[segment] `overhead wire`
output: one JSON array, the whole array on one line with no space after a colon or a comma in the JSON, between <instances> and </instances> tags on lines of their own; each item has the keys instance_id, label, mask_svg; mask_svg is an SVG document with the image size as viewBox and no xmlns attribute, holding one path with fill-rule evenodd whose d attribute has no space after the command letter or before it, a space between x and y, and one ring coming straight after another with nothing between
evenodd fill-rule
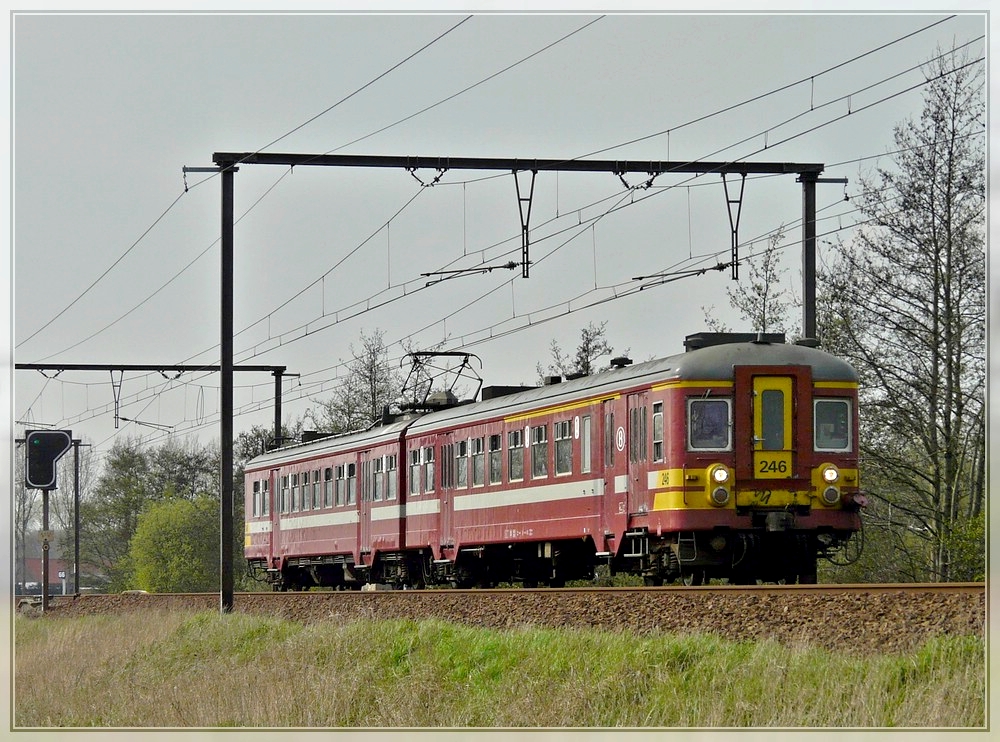
<instances>
[{"instance_id":1,"label":"overhead wire","mask_svg":"<svg viewBox=\"0 0 1000 742\"><path fill-rule=\"evenodd\" d=\"M176 205L184 195L183 191L124 252L96 279L67 305L26 338L15 345L15 349L20 348L50 326L78 302L133 251L142 241Z\"/></svg>"},{"instance_id":2,"label":"overhead wire","mask_svg":"<svg viewBox=\"0 0 1000 742\"><path fill-rule=\"evenodd\" d=\"M927 30L954 17L949 15L949 17L928 25L923 28L880 46L863 54L854 57L801 80L785 85L763 94L746 100L699 118L671 128L671 129L627 142L622 144L599 150L590 154L596 154L630 144L639 141L674 131L694 123L696 123L732 110L748 103L753 102L803 83L806 81L811 81L818 77L833 71L902 41L912 36ZM338 148L329 152L333 152L346 147L410 119L458 96L488 81L520 64L578 33L604 17L605 16L601 16L533 53L512 64L482 80L417 112L395 122ZM274 140L262 149L266 149L307 125L332 110L358 93L362 91L406 62L434 43L439 40L471 18L471 16L466 18L435 39L424 46L396 65L359 88L355 91L302 124L294 128L284 135ZM152 295L114 322L71 347L76 347L97 335L115 324L147 301L160 291L174 279L171 279ZM876 84L852 93L854 95L883 83L919 68L919 65L910 68L880 81ZM303 293L315 284L310 284L270 313L271 314L279 310L295 298ZM816 107L810 107L810 110L802 113L775 126L771 126L767 131L772 130L814 110ZM752 137L725 148L727 149L761 135L761 132ZM181 273L208 251L209 247L200 255L180 272ZM840 98L822 105L830 105L835 102L844 100L850 96L843 96ZM959 49L969 45L983 38L978 36L978 38L963 45ZM336 266L335 266L322 275L327 276ZM710 156L726 150L724 149L706 156ZM249 326L251 327L264 320L263 319ZM239 332L243 332L250 328L245 328ZM54 354L46 358L52 358ZM269 194L271 189L267 189Z\"/></svg>"},{"instance_id":3,"label":"overhead wire","mask_svg":"<svg viewBox=\"0 0 1000 742\"><path fill-rule=\"evenodd\" d=\"M365 140L412 119L478 87L522 64L579 33L605 18L604 14L602 15L519 60L471 85L405 117L327 152L324 154L331 154Z\"/></svg>"},{"instance_id":4,"label":"overhead wire","mask_svg":"<svg viewBox=\"0 0 1000 742\"><path fill-rule=\"evenodd\" d=\"M753 152L740 159L745 159L761 152L787 142L804 135L813 132L830 124L840 120L847 116L853 114L849 113L833 119L829 121L818 124L811 128L789 136L776 143L768 145ZM308 331L308 326L313 322L311 321L297 327L289 331L284 335L294 336L287 339L282 338L279 345L283 345L306 336L325 329L339 322L339 317L338 319L321 327ZM911 86L905 89L886 96L874 102L856 109L852 112L855 114L868 109L874 106L910 92L915 89L923 86L931 82L925 79L922 83ZM627 205L630 206L634 204L660 194L666 189L687 185L696 180L704 175L704 173L693 176L680 183L665 187L665 188L630 201ZM706 155L698 159L706 159L735 146L751 141L760 137L763 132L758 132L741 140L734 145L730 145L725 148ZM612 213L623 207L624 198L605 213ZM964 68L981 62L982 57L958 68L954 72ZM377 306L380 307L402 297L398 297ZM815 108L822 108L832 103L825 103ZM797 119L800 116L795 116L783 123ZM898 75L892 75L887 80L895 79ZM310 288L317 283L318 279L306 288ZM837 100L842 101L849 96L843 96ZM777 127L772 126L764 130L767 131L771 130ZM634 193L634 189L628 189L627 193ZM259 354L256 352L249 356L251 358ZM370 308L370 300L366 311ZM323 275L327 276L332 270ZM869 89L873 86L868 86L865 90ZM486 296L493 293L491 290ZM357 303L362 304L364 300ZM536 244L540 240L536 239ZM295 296L301 295L301 292ZM571 213L575 210L570 210ZM603 218L603 214L602 216L598 218Z\"/></svg>"},{"instance_id":5,"label":"overhead wire","mask_svg":"<svg viewBox=\"0 0 1000 742\"><path fill-rule=\"evenodd\" d=\"M878 102L883 102L889 98L885 98ZM811 129L808 131L812 131L816 129ZM801 136L802 134L801 132L800 134L796 136ZM926 81L923 83L921 84L926 84ZM787 139L785 140L781 140L784 141L788 141ZM920 87L918 86L913 86L916 87ZM908 91L904 91L902 92L906 92ZM820 127L816 127L814 128L818 128ZM792 137L791 137L789 138L794 138ZM559 303L562 304L562 302ZM911 87L910 89L912 89ZM900 92L899 94L901 94ZM890 97L892 97L891 95ZM872 105L874 105L873 103ZM608 213L610 213L609 211ZM284 306L283 304L282 306Z\"/></svg>"},{"instance_id":6,"label":"overhead wire","mask_svg":"<svg viewBox=\"0 0 1000 742\"><path fill-rule=\"evenodd\" d=\"M589 157L670 133L707 120L806 83L823 76L927 31L936 26L954 19L957 16L953 14L879 46L875 48L806 77L744 100L740 102L667 129L652 134L646 135L615 145L596 150L580 157Z\"/></svg>"},{"instance_id":7,"label":"overhead wire","mask_svg":"<svg viewBox=\"0 0 1000 742\"><path fill-rule=\"evenodd\" d=\"M334 152L400 124L455 98L516 67L582 31L605 17L600 16L538 50L479 81L417 112L355 140L330 151ZM262 151L281 141L350 99L422 52L473 17L468 16L394 66L324 110L257 151ZM109 329L145 304L169 285L209 251L219 241L216 240L171 278L138 304L112 322L75 344L56 353L51 354L40 360L46 360L77 347ZM239 218L246 216L291 171L289 169ZM271 312L272 314L303 293L314 284L311 284ZM237 336L262 321L265 317L237 333ZM192 186L196 187L212 178L206 178ZM340 261L327 271L326 276L342 262Z\"/></svg>"},{"instance_id":8,"label":"overhead wire","mask_svg":"<svg viewBox=\"0 0 1000 742\"><path fill-rule=\"evenodd\" d=\"M583 307L580 307L580 309L589 308L605 302L610 301L616 298L621 298L633 292L629 291L623 293L619 293L616 287L616 291L614 295L610 297L598 300L598 301L590 303ZM485 342L486 339L491 339L501 337L510 334L516 330L509 330L505 332L500 335L493 334L492 328L486 328L490 330L491 334L488 338L476 341L478 345L479 342ZM574 301L576 299L571 299L567 300L561 300L550 306L561 306L566 303ZM552 307L542 309L536 310L528 314L537 314L546 311ZM445 317L444 320L439 320L432 324L427 326L429 327L434 325L445 320L449 317L454 315L456 313L452 313ZM541 323L538 321L530 322L530 320L528 325L519 329L525 329L529 326L533 326ZM853 228L857 224L846 227L842 227L841 229ZM584 225L583 230L589 229L591 227L588 225ZM423 328L415 332L420 332L428 328ZM620 204L625 197L624 195L619 201ZM610 210L604 214L611 213L611 210ZM631 202L627 205L631 205L635 202ZM417 333L411 333L410 336L411 336ZM467 309L471 304L466 306ZM753 239L760 239L760 237ZM577 310L570 310L573 311L579 311ZM572 240L568 240L568 242Z\"/></svg>"},{"instance_id":9,"label":"overhead wire","mask_svg":"<svg viewBox=\"0 0 1000 742\"><path fill-rule=\"evenodd\" d=\"M604 303L636 293L649 287L636 286L633 280L629 280L607 286L600 286L588 292L584 292L568 299L562 299L545 307L535 309L525 314L529 316L549 313L555 308L569 305L588 295L603 292L612 292L611 296L598 299L575 309L570 309L542 320L529 320L528 324L517 328L510 329L498 335L493 331L497 328L510 321L509 320L466 333L462 337L488 332L489 336L474 342L478 344L490 339L497 339L521 330L527 329L560 316L596 306ZM454 310L443 318L429 324L392 343L387 347L392 347L398 345L402 346L404 340L428 329L435 325L463 312L483 297L479 297L465 305ZM673 270L680 274L693 273L702 273L712 268L684 268L680 267L691 260L685 259L666 269L663 273L668 273ZM347 363L341 362L325 369L302 375L302 379L313 375L343 368ZM727 247L716 252L695 256L699 260L710 258L717 261L718 256L728 252L729 248ZM122 408L143 400L138 395L134 401L126 397L122 401ZM857 224L853 224L846 227L840 227L836 230L819 234L818 238L840 231L852 228ZM761 235L748 240L749 245L761 240L767 235ZM270 384L254 384L246 387L270 388ZM327 384L329 379L310 384L314 386ZM148 392L148 399L155 398L157 392ZM780 247L781 249L798 244L796 241ZM820 210L821 211L843 202L838 201ZM505 287L503 284L493 289L489 294ZM582 225L582 232L589 229L590 225ZM111 408L110 404L105 406L103 412L107 412ZM750 260L757 256L751 254L744 259ZM300 378L299 386L311 386L302 383ZM102 412L99 408L97 414ZM794 222L789 227L794 227Z\"/></svg>"},{"instance_id":10,"label":"overhead wire","mask_svg":"<svg viewBox=\"0 0 1000 742\"><path fill-rule=\"evenodd\" d=\"M373 85L419 55L470 20L473 16L469 15L415 51L399 62L327 108L261 148L258 152L266 150L325 115Z\"/></svg>"},{"instance_id":11,"label":"overhead wire","mask_svg":"<svg viewBox=\"0 0 1000 742\"><path fill-rule=\"evenodd\" d=\"M678 261L675 280L666 274L663 281L654 285L638 285L631 280L588 290L568 299L562 299L548 305L463 334L452 345L447 345L444 349L467 349L538 326L571 314L625 298L669 282L690 276L696 269L679 268L685 261ZM336 378L298 384L297 393L283 395L283 404L287 405L307 398L322 391L330 391L325 386ZM268 399L257 402L250 402L237 407L234 414L238 417L257 412L272 404L272 400ZM864 221L817 234L818 239L861 225L871 220ZM178 426L177 433L190 431L214 425L213 420L186 427ZM304 377L346 367L349 361L303 376ZM513 319L528 319L523 324L498 330ZM801 242L791 241L775 247L780 250L799 246ZM705 256L716 256L728 254L729 250L727 246L714 253L706 253ZM597 296L575 308L568 306L588 296ZM741 262L754 259L758 255L753 254L743 257ZM821 210L830 208L840 202L835 202ZM396 340L389 347L402 343ZM170 437L170 434L164 434L159 439ZM753 241L760 241L763 237L755 237ZM401 360L403 355L389 360ZM562 306L567 306L565 311L561 311Z\"/></svg>"},{"instance_id":12,"label":"overhead wire","mask_svg":"<svg viewBox=\"0 0 1000 742\"><path fill-rule=\"evenodd\" d=\"M584 309L590 308L597 305L619 298L623 298L628 295L635 292L631 290L621 291L620 292L620 288L627 285L630 282L625 282L619 286L615 287L610 287L614 292L612 296L596 300L590 303L576 309L570 309L567 313ZM490 334L485 338L479 339L481 340L473 341L477 344L484 342L491 339L497 339L504 336L511 334L522 329L526 329L541 323L539 320L531 321L530 318L528 324L519 328L510 329L500 334L496 334L494 331L495 326L496 328L500 324L478 331L474 331L470 334L474 334L477 332L484 332L489 331ZM527 314L529 315L549 311L552 307L556 307L571 303L580 297L575 297L568 300L561 300L555 303L549 307L538 309L533 310ZM819 234L818 237L822 237L837 231L853 228L862 223L856 223L845 227L841 227L836 230L832 232ZM555 316L561 316L566 313L564 313L547 318L543 321L548 321L555 318ZM761 239L761 237L757 237L750 240L751 244L755 241ZM430 327L439 322L444 321L439 319L438 321L427 326ZM584 230L591 228L587 225L583 225ZM751 255L745 259L751 259L755 256ZM428 328L423 328L415 332L420 332ZM715 253L714 256L726 251L723 249L720 253ZM410 337L417 333L410 333ZM320 384L324 384L327 382L324 381ZM603 287L607 290L608 290L608 287ZM454 313L451 314L447 316L452 316ZM445 317L444 319L445 320L449 317ZM468 308L469 304L465 306ZM838 216L844 216L842 215L835 215ZM824 208L830 208L829 206ZM684 270L690 270L689 268ZM791 243L794 244L799 244L797 243ZM338 368L336 367L330 367L333 368ZM648 286L643 288L648 288ZM467 335L471 333L466 333ZM463 339L465 336L463 334ZM840 203L839 201L836 203ZM785 247L790 245L786 245Z\"/></svg>"},{"instance_id":13,"label":"overhead wire","mask_svg":"<svg viewBox=\"0 0 1000 742\"><path fill-rule=\"evenodd\" d=\"M187 186L174 200L132 244L107 269L64 308L29 336L15 345L15 349L21 347L46 329L88 293L143 241L143 240L176 205L189 190ZM316 120L372 85L400 67L462 25L473 17L471 14L393 66L348 95L301 124L266 145L263 149L270 147ZM201 185L206 179L195 185Z\"/></svg>"}]
</instances>

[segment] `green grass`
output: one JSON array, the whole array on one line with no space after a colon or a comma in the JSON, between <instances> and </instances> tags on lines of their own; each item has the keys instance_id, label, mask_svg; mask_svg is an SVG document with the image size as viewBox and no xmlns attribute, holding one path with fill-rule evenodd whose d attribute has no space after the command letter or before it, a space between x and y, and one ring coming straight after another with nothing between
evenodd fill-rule
<instances>
[{"instance_id":1,"label":"green grass","mask_svg":"<svg viewBox=\"0 0 1000 742\"><path fill-rule=\"evenodd\" d=\"M14 727L852 727L983 727L985 723L985 662L983 640L972 636L932 639L913 654L865 657L767 642L730 642L711 636L644 636L587 630L531 628L501 631L473 628L437 621L395 621L303 624L272 618L206 612L114 617L15 619Z\"/></svg>"}]
</instances>

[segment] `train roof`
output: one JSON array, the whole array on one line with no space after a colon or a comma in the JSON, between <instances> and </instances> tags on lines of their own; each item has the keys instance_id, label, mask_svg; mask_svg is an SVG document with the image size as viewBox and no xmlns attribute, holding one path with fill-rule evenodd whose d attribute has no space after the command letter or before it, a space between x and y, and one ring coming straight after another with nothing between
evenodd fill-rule
<instances>
[{"instance_id":1,"label":"train roof","mask_svg":"<svg viewBox=\"0 0 1000 742\"><path fill-rule=\"evenodd\" d=\"M651 382L676 381L732 381L733 367L739 365L794 365L811 367L814 381L858 382L858 374L847 362L817 348L781 342L740 342L720 341L676 355L613 369L593 375L516 392L486 400L413 416L364 432L323 439L274 451L255 458L247 466L251 468L319 455L330 448L361 448L397 439L405 430L409 436L464 424L478 420L519 414L543 407L553 407L607 394L612 394Z\"/></svg>"},{"instance_id":2,"label":"train roof","mask_svg":"<svg viewBox=\"0 0 1000 742\"><path fill-rule=\"evenodd\" d=\"M582 399L614 393L646 383L674 380L681 381L732 381L735 365L794 365L811 366L814 381L835 381L858 382L857 373L848 363L822 350L801 345L779 343L727 342L689 351L685 353L609 370L593 375L526 390L466 406L461 406L426 415L411 426L408 432L417 433L424 429L460 424L472 418L512 415L541 407L556 406Z\"/></svg>"}]
</instances>

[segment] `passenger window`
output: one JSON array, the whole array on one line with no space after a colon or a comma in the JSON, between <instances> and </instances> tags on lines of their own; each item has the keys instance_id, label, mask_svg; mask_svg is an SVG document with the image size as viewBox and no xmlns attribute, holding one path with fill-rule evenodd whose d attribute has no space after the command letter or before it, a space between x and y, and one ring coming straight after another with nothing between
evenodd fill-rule
<instances>
[{"instance_id":1,"label":"passenger window","mask_svg":"<svg viewBox=\"0 0 1000 742\"><path fill-rule=\"evenodd\" d=\"M547 426L544 425L531 428L531 440L532 478L538 478L547 476L547 445L548 441L547 434Z\"/></svg>"},{"instance_id":2,"label":"passenger window","mask_svg":"<svg viewBox=\"0 0 1000 742\"><path fill-rule=\"evenodd\" d=\"M484 439L483 437L472 439L472 458L473 480L473 486L481 486L485 484L485 462Z\"/></svg>"},{"instance_id":3,"label":"passenger window","mask_svg":"<svg viewBox=\"0 0 1000 742\"><path fill-rule=\"evenodd\" d=\"M346 486L345 465L340 465L336 467L336 496L335 505L338 507L343 506L346 502Z\"/></svg>"},{"instance_id":4,"label":"passenger window","mask_svg":"<svg viewBox=\"0 0 1000 742\"><path fill-rule=\"evenodd\" d=\"M252 513L254 517L258 517L260 514L260 480L253 480L252 509Z\"/></svg>"},{"instance_id":5,"label":"passenger window","mask_svg":"<svg viewBox=\"0 0 1000 742\"><path fill-rule=\"evenodd\" d=\"M409 493L415 496L420 494L420 481L421 459L420 449L410 451L410 466Z\"/></svg>"},{"instance_id":6,"label":"passenger window","mask_svg":"<svg viewBox=\"0 0 1000 742\"><path fill-rule=\"evenodd\" d=\"M849 451L851 447L851 435L850 404L849 400L816 399L814 403L814 447L816 451Z\"/></svg>"},{"instance_id":7,"label":"passenger window","mask_svg":"<svg viewBox=\"0 0 1000 742\"><path fill-rule=\"evenodd\" d=\"M653 404L653 428L652 433L653 455L653 461L664 461L663 435L663 402L658 402Z\"/></svg>"},{"instance_id":8,"label":"passenger window","mask_svg":"<svg viewBox=\"0 0 1000 742\"><path fill-rule=\"evenodd\" d=\"M356 503L357 499L357 491L356 486L357 476L355 463L351 463L347 465L347 487L346 496L348 505L352 505Z\"/></svg>"},{"instance_id":9,"label":"passenger window","mask_svg":"<svg viewBox=\"0 0 1000 742\"><path fill-rule=\"evenodd\" d=\"M382 456L372 460L373 481L372 490L372 501L379 501L383 500L384 492L384 481L383 472L384 462Z\"/></svg>"},{"instance_id":10,"label":"passenger window","mask_svg":"<svg viewBox=\"0 0 1000 742\"><path fill-rule=\"evenodd\" d=\"M434 447L425 447L423 450L424 476L424 491L428 493L433 492L435 488L435 482Z\"/></svg>"},{"instance_id":11,"label":"passenger window","mask_svg":"<svg viewBox=\"0 0 1000 742\"><path fill-rule=\"evenodd\" d=\"M688 444L690 450L731 450L730 399L699 399L688 400Z\"/></svg>"},{"instance_id":12,"label":"passenger window","mask_svg":"<svg viewBox=\"0 0 1000 742\"><path fill-rule=\"evenodd\" d=\"M591 441L592 435L591 420L591 416L585 416L581 418L582 427L581 436L581 473L589 473L591 470L592 453L591 452Z\"/></svg>"},{"instance_id":13,"label":"passenger window","mask_svg":"<svg viewBox=\"0 0 1000 742\"><path fill-rule=\"evenodd\" d=\"M269 495L269 480L262 480L262 492L261 515L266 516L270 514Z\"/></svg>"},{"instance_id":14,"label":"passenger window","mask_svg":"<svg viewBox=\"0 0 1000 742\"><path fill-rule=\"evenodd\" d=\"M386 490L386 500L393 500L397 498L398 479L397 474L397 457L394 455L386 455L386 477L387 481Z\"/></svg>"},{"instance_id":15,"label":"passenger window","mask_svg":"<svg viewBox=\"0 0 1000 742\"><path fill-rule=\"evenodd\" d=\"M306 511L310 510L311 501L310 482L310 474L308 471L301 474L302 481L301 490L301 510Z\"/></svg>"},{"instance_id":16,"label":"passenger window","mask_svg":"<svg viewBox=\"0 0 1000 742\"><path fill-rule=\"evenodd\" d=\"M555 469L557 475L571 473L572 471L572 426L570 420L566 420L555 423L554 427L555 449Z\"/></svg>"},{"instance_id":17,"label":"passenger window","mask_svg":"<svg viewBox=\"0 0 1000 742\"><path fill-rule=\"evenodd\" d=\"M508 432L508 477L509 481L519 481L524 479L524 450L523 431L518 430Z\"/></svg>"},{"instance_id":18,"label":"passenger window","mask_svg":"<svg viewBox=\"0 0 1000 742\"><path fill-rule=\"evenodd\" d=\"M328 508L333 506L333 468L324 468L324 482L323 486L324 490L323 499L323 507Z\"/></svg>"},{"instance_id":19,"label":"passenger window","mask_svg":"<svg viewBox=\"0 0 1000 742\"><path fill-rule=\"evenodd\" d=\"M502 482L502 435L491 435L489 439L489 478L490 484L498 484Z\"/></svg>"}]
</instances>

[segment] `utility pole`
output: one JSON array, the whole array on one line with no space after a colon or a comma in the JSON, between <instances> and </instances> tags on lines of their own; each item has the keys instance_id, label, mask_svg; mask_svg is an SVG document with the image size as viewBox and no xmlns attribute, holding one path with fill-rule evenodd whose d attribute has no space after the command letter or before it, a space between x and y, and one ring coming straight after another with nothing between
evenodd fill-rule
<instances>
[{"instance_id":1,"label":"utility pole","mask_svg":"<svg viewBox=\"0 0 1000 742\"><path fill-rule=\"evenodd\" d=\"M74 596L80 597L80 515L79 511L80 507L80 451L81 439L73 439L74 455Z\"/></svg>"},{"instance_id":2,"label":"utility pole","mask_svg":"<svg viewBox=\"0 0 1000 742\"><path fill-rule=\"evenodd\" d=\"M234 326L233 313L234 181L235 166L222 170L221 268L221 351L220 398L221 497L220 508L220 611L225 614L232 611L234 603L233 550L233 362Z\"/></svg>"},{"instance_id":3,"label":"utility pole","mask_svg":"<svg viewBox=\"0 0 1000 742\"><path fill-rule=\"evenodd\" d=\"M847 178L820 178L815 173L802 173L798 180L802 183L803 193L803 239L802 243L803 291L803 338L809 340L815 340L818 345L816 321L816 183L837 183L846 184Z\"/></svg>"}]
</instances>

